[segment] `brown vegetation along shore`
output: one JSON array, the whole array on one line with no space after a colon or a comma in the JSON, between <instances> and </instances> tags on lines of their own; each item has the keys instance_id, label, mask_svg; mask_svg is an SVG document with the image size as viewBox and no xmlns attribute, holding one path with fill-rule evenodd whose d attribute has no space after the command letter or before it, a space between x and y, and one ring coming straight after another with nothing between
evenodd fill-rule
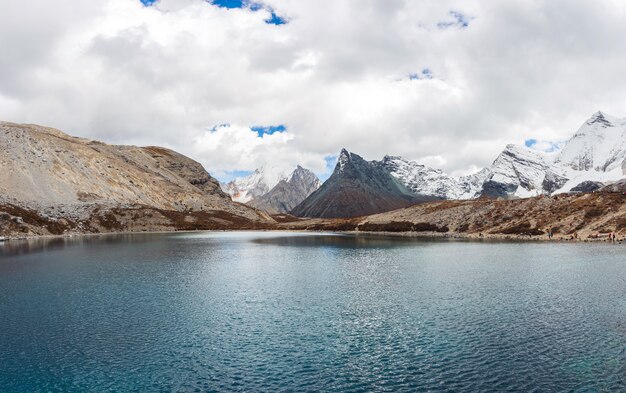
<instances>
[{"instance_id":1,"label":"brown vegetation along shore","mask_svg":"<svg viewBox=\"0 0 626 393\"><path fill-rule=\"evenodd\" d=\"M449 237L475 239L484 238L507 239L548 239L548 233L552 233L554 239L570 239L574 240L607 239L609 234L616 234L619 240L626 238L626 196L620 193L606 193L547 196L514 200L493 200L451 201L431 202L385 213L362 217L342 219L303 219L284 214L272 216L272 221L258 221L219 210L187 211L167 210L141 205L110 207L96 205L84 206L80 212L72 211L72 215L50 217L36 211L10 204L0 204L0 237L26 237L56 235L102 233L214 230L295 230L382 233L408 236Z\"/></svg>"},{"instance_id":2,"label":"brown vegetation along shore","mask_svg":"<svg viewBox=\"0 0 626 393\"><path fill-rule=\"evenodd\" d=\"M84 207L78 218L71 217L59 218L48 217L36 211L9 204L0 204L0 237L9 238L81 234L132 232L189 231L200 230L233 230L270 229L274 227L271 223L252 220L220 210L187 211L165 210L142 205L107 208L99 206Z\"/></svg>"},{"instance_id":3,"label":"brown vegetation along shore","mask_svg":"<svg viewBox=\"0 0 626 393\"><path fill-rule=\"evenodd\" d=\"M399 233L426 236L476 238L515 238L548 239L548 233L552 233L555 239L580 239L608 238L608 233L614 233L619 238L626 238L626 197L621 193L602 192L586 194L546 196L513 200L491 200L485 199L465 201L444 201L421 204L390 212L352 219L303 219L290 221L283 219L279 226L285 229L297 230L301 229L314 230Z\"/></svg>"},{"instance_id":4,"label":"brown vegetation along shore","mask_svg":"<svg viewBox=\"0 0 626 393\"><path fill-rule=\"evenodd\" d=\"M84 207L78 220L69 217L61 218L49 218L35 211L9 204L0 204L0 237L16 237L92 233L141 232L189 230L237 230L260 229L395 233L412 236L433 236L437 237L547 239L549 231L558 239L606 239L609 233L614 233L619 238L626 238L626 196L620 193L592 193L590 194L546 196L506 201L499 200L447 201L426 203L390 212L363 217L344 219L301 219L287 215L273 216L273 222L260 222L222 211L186 211L166 210L139 205L109 208L98 206Z\"/></svg>"}]
</instances>

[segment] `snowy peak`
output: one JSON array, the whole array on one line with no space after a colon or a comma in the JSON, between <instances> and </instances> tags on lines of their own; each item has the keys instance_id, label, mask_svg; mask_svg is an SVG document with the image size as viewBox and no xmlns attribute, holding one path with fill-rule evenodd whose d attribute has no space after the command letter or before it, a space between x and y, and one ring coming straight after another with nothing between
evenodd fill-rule
<instances>
[{"instance_id":1,"label":"snowy peak","mask_svg":"<svg viewBox=\"0 0 626 393\"><path fill-rule=\"evenodd\" d=\"M597 112L579 128L572 138L567 142L554 162L577 171L590 171L609 172L619 167L626 157L626 119L622 119L608 115L602 112Z\"/></svg>"},{"instance_id":2,"label":"snowy peak","mask_svg":"<svg viewBox=\"0 0 626 393\"><path fill-rule=\"evenodd\" d=\"M263 166L247 176L241 178L237 178L226 184L222 185L222 189L227 193L231 195L232 200L241 203L246 203L267 193L283 179L287 178L289 174L283 170L279 168L268 166Z\"/></svg>"},{"instance_id":3,"label":"snowy peak","mask_svg":"<svg viewBox=\"0 0 626 393\"><path fill-rule=\"evenodd\" d=\"M430 196L443 199L460 199L467 195L467 197L473 197L471 187L467 187L460 181L451 177L439 169L431 168L413 161L407 160L397 156L392 156L386 155L379 164L414 193L420 195Z\"/></svg>"},{"instance_id":4,"label":"snowy peak","mask_svg":"<svg viewBox=\"0 0 626 393\"><path fill-rule=\"evenodd\" d=\"M337 164L335 170L343 171L351 162L352 158L352 153L348 152L345 148L343 148L340 153ZM361 157L356 156L359 158Z\"/></svg>"},{"instance_id":5,"label":"snowy peak","mask_svg":"<svg viewBox=\"0 0 626 393\"><path fill-rule=\"evenodd\" d=\"M307 188L313 188L313 191L321 186L321 182L317 176L311 171L298 165L294 171L293 171L285 181L290 182L306 184Z\"/></svg>"},{"instance_id":6,"label":"snowy peak","mask_svg":"<svg viewBox=\"0 0 626 393\"><path fill-rule=\"evenodd\" d=\"M275 213L288 211L300 202L321 185L320 181L313 172L299 165L291 172L272 166L264 165L249 175L241 178L237 178L226 184L222 184L222 189L231 196L233 201L244 203Z\"/></svg>"},{"instance_id":7,"label":"snowy peak","mask_svg":"<svg viewBox=\"0 0 626 393\"><path fill-rule=\"evenodd\" d=\"M286 213L290 211L321 186L320 180L313 172L298 165L286 178L282 179L267 193L248 202L248 204L273 214L282 213Z\"/></svg>"},{"instance_id":8,"label":"snowy peak","mask_svg":"<svg viewBox=\"0 0 626 393\"><path fill-rule=\"evenodd\" d=\"M590 126L596 124L602 127L610 127L614 126L614 122L620 120L612 116L608 115L601 111L598 111L587 120L586 124Z\"/></svg>"},{"instance_id":9,"label":"snowy peak","mask_svg":"<svg viewBox=\"0 0 626 393\"><path fill-rule=\"evenodd\" d=\"M489 169L489 173L483 186L483 194L492 197L506 197L513 196L524 197L540 195L544 193L544 180L550 164L546 157L545 153L527 148L523 146L511 145L506 146L502 153L498 156Z\"/></svg>"},{"instance_id":10,"label":"snowy peak","mask_svg":"<svg viewBox=\"0 0 626 393\"><path fill-rule=\"evenodd\" d=\"M590 117L577 131L558 153L552 154L530 149L523 146L508 145L489 168L490 173L485 182L483 194L500 197L524 197L562 192L568 192L585 181L604 182L618 179L624 174L622 166L626 157L626 120L615 117L600 111Z\"/></svg>"}]
</instances>

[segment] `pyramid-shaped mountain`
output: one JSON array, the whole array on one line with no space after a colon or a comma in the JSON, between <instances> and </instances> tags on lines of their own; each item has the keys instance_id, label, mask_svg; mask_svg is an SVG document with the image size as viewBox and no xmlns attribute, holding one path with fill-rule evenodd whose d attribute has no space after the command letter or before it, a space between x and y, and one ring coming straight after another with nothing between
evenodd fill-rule
<instances>
[{"instance_id":1,"label":"pyramid-shaped mountain","mask_svg":"<svg viewBox=\"0 0 626 393\"><path fill-rule=\"evenodd\" d=\"M416 195L385 169L380 163L367 161L358 155L343 149L340 154L337 164L331 177L318 189L292 210L291 214L301 217L326 218L354 217L390 211L435 198Z\"/></svg>"}]
</instances>

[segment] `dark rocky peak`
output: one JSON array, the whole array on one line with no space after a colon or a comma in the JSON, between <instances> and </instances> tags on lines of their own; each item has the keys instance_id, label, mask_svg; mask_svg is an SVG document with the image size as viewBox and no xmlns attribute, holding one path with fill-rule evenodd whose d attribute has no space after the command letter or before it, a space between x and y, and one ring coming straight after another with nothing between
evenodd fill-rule
<instances>
[{"instance_id":1,"label":"dark rocky peak","mask_svg":"<svg viewBox=\"0 0 626 393\"><path fill-rule=\"evenodd\" d=\"M358 155L354 153L348 151L344 148L342 149L338 159L334 172L339 172L350 173L354 172L358 170L357 168L368 164L368 162Z\"/></svg>"},{"instance_id":2,"label":"dark rocky peak","mask_svg":"<svg viewBox=\"0 0 626 393\"><path fill-rule=\"evenodd\" d=\"M614 125L607 119L607 115L601 111L597 111L586 123L590 125L595 124L599 124L602 126L607 127L611 127Z\"/></svg>"}]
</instances>

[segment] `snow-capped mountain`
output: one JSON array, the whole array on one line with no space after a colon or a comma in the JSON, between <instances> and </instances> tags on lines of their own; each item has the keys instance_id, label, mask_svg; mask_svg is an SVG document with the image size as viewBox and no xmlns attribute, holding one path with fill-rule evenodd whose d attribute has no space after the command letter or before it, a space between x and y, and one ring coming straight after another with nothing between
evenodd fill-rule
<instances>
[{"instance_id":1,"label":"snow-capped mountain","mask_svg":"<svg viewBox=\"0 0 626 393\"><path fill-rule=\"evenodd\" d=\"M585 192L619 180L626 177L626 121L598 111L586 121L560 151L549 153L518 145L507 145L490 166L472 175L458 178L449 175L442 171L396 156L386 156L380 161L365 161L359 156L344 149L340 154L333 176L317 191L295 208L294 212L301 215L336 217L380 211L396 206L429 198L444 199L470 199L482 196L509 198L521 198L567 192ZM245 178L234 181L225 186L224 190L232 195L234 200L246 202L264 195L282 180L287 180L287 176L266 171L262 169ZM407 190L417 199L406 198L402 189ZM393 184L385 174L390 175L399 184ZM289 194L282 191L276 193L284 195Z\"/></svg>"},{"instance_id":2,"label":"snow-capped mountain","mask_svg":"<svg viewBox=\"0 0 626 393\"><path fill-rule=\"evenodd\" d=\"M505 149L496 159L488 169L488 173L482 186L482 195L494 197L527 197L551 193L561 188L568 181L567 171L557 165L553 165L554 158L550 154L528 148L524 146L507 145Z\"/></svg>"},{"instance_id":3,"label":"snow-capped mountain","mask_svg":"<svg viewBox=\"0 0 626 393\"><path fill-rule=\"evenodd\" d=\"M614 117L598 111L590 119L586 121L566 144L560 152L555 162L578 171L610 172L615 169L621 167L626 157L626 120Z\"/></svg>"},{"instance_id":4,"label":"snow-capped mountain","mask_svg":"<svg viewBox=\"0 0 626 393\"><path fill-rule=\"evenodd\" d=\"M459 178L455 178L438 169L431 168L413 161L407 160L397 156L386 156L378 163L400 181L409 189L416 194L425 195L443 199L469 199L479 195L481 188L486 176L483 170L473 175Z\"/></svg>"},{"instance_id":5,"label":"snow-capped mountain","mask_svg":"<svg viewBox=\"0 0 626 393\"><path fill-rule=\"evenodd\" d=\"M265 194L248 202L248 204L255 207L269 212L273 214L280 213L287 213L300 203L321 186L319 178L311 171L300 166L296 166L298 167L286 178L279 181L278 184Z\"/></svg>"},{"instance_id":6,"label":"snow-capped mountain","mask_svg":"<svg viewBox=\"0 0 626 393\"><path fill-rule=\"evenodd\" d=\"M221 185L223 190L230 195L233 201L244 203L274 213L284 213L289 211L313 192L320 187L321 183L315 174L309 170L299 166L290 172L276 167L264 166L245 177L237 178L226 184Z\"/></svg>"},{"instance_id":7,"label":"snow-capped mountain","mask_svg":"<svg viewBox=\"0 0 626 393\"><path fill-rule=\"evenodd\" d=\"M620 119L598 111L584 123L560 151L553 153L545 153L522 146L509 145L500 155L489 168L490 174L487 178L483 187L483 193L491 196L514 197L526 197L544 194L560 193L585 189L578 186L585 182L593 182L608 183L618 180L626 175L626 170L622 169L626 166L626 119Z\"/></svg>"},{"instance_id":8,"label":"snow-capped mountain","mask_svg":"<svg viewBox=\"0 0 626 393\"><path fill-rule=\"evenodd\" d=\"M226 184L221 185L223 190L230 195L233 201L242 203L246 203L267 193L282 180L288 178L290 173L279 168L268 166L263 166L247 176L241 178L237 178Z\"/></svg>"},{"instance_id":9,"label":"snow-capped mountain","mask_svg":"<svg viewBox=\"0 0 626 393\"><path fill-rule=\"evenodd\" d=\"M483 195L493 197L525 197L590 189L587 182L598 183L609 183L620 179L626 175L626 119L621 119L598 112L586 121L559 152L547 153L529 148L525 146L508 145L490 166L473 175L460 178L454 178L437 169L430 168L398 157L385 157L381 163L393 176L414 192L450 199L469 199Z\"/></svg>"},{"instance_id":10,"label":"snow-capped mountain","mask_svg":"<svg viewBox=\"0 0 626 393\"><path fill-rule=\"evenodd\" d=\"M441 170L431 168L413 161L406 160L398 156L386 156L378 163L400 181L409 189L417 194L429 195L445 199L458 199L463 193L459 180L453 178L445 173Z\"/></svg>"}]
</instances>

